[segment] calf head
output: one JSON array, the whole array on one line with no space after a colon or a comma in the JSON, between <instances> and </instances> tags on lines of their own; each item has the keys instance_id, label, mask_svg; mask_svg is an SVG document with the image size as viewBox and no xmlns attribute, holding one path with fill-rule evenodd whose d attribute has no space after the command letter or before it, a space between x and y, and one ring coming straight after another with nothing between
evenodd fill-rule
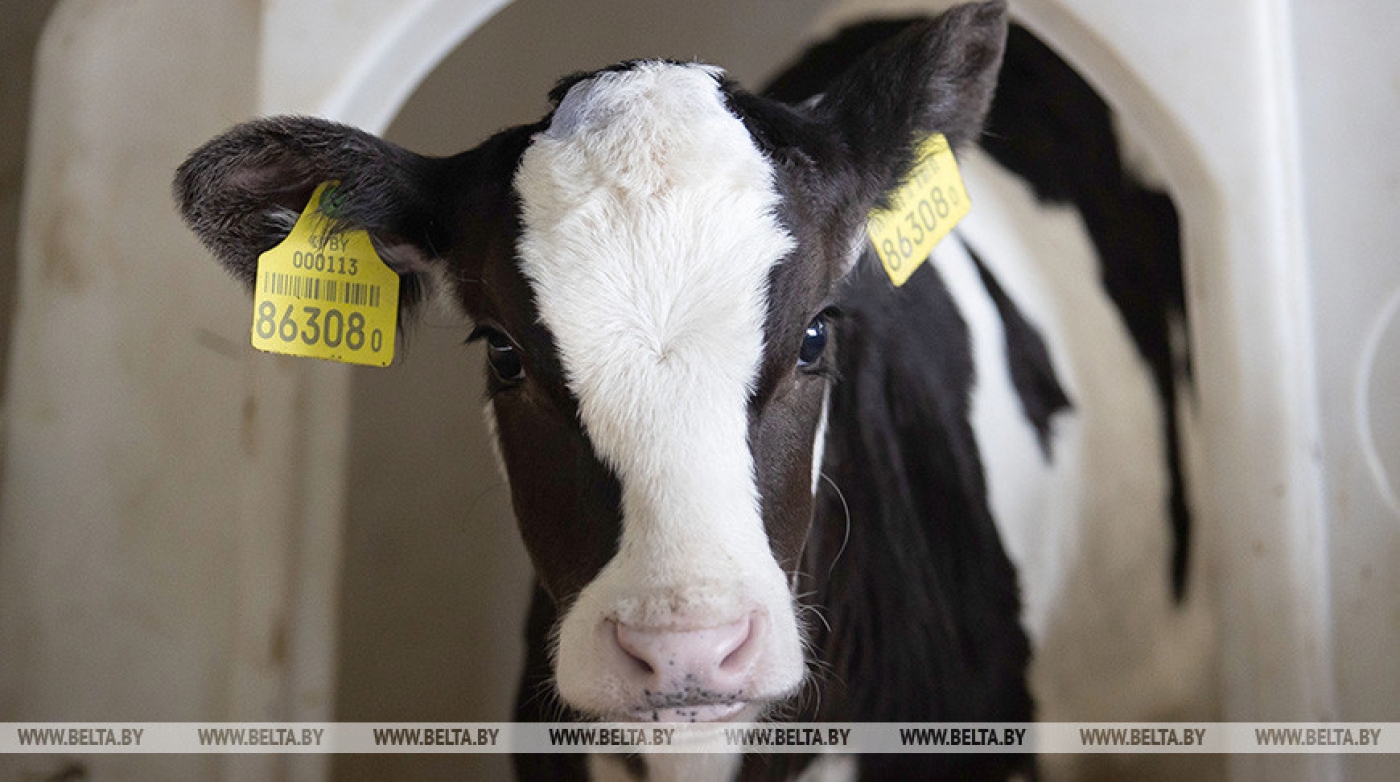
<instances>
[{"instance_id":1,"label":"calf head","mask_svg":"<svg viewBox=\"0 0 1400 782\"><path fill-rule=\"evenodd\" d=\"M366 229L403 282L405 310L428 282L443 285L474 322L489 363L488 410L521 532L540 580L560 610L554 661L558 691L567 704L586 714L619 719L747 719L796 692L804 678L802 635L792 591L811 521L837 337L832 308L838 284L862 252L865 217L900 181L912 163L912 147L929 132L943 132L955 146L976 136L987 109L1005 34L1004 2L957 7L874 50L814 99L795 107L742 91L712 67L656 61L634 62L565 80L552 94L554 110L538 123L506 130L473 150L448 158L424 158L351 128L305 117L272 118L241 125L195 152L177 173L176 195L188 224L235 275L252 284L257 255L279 242L320 181L340 181L339 225Z\"/></svg>"}]
</instances>

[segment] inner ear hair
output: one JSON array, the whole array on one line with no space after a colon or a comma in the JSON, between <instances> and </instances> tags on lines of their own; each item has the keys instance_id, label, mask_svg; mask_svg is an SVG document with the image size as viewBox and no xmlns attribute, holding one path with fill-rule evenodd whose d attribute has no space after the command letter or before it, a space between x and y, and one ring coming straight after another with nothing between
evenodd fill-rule
<instances>
[{"instance_id":1,"label":"inner ear hair","mask_svg":"<svg viewBox=\"0 0 1400 782\"><path fill-rule=\"evenodd\" d=\"M433 161L403 149L363 131L337 123L311 117L285 116L260 119L239 125L196 150L177 170L173 190L183 219L226 268L250 287L255 282L257 257L283 239L319 184L330 180L341 183L335 219L337 228L364 228L396 250L390 254L402 260L424 256L435 222Z\"/></svg>"}]
</instances>

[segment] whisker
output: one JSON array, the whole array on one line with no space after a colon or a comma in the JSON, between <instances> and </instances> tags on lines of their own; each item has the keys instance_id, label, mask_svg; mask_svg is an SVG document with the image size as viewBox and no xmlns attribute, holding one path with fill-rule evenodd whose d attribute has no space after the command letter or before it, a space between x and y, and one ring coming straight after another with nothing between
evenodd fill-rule
<instances>
[{"instance_id":1,"label":"whisker","mask_svg":"<svg viewBox=\"0 0 1400 782\"><path fill-rule=\"evenodd\" d=\"M829 581L834 571L835 567L844 553L849 542L851 531L851 516L849 506L839 486L825 472L821 472L819 476L832 487L841 503L845 520L845 528L843 541L829 567L827 577Z\"/></svg>"},{"instance_id":2,"label":"whisker","mask_svg":"<svg viewBox=\"0 0 1400 782\"><path fill-rule=\"evenodd\" d=\"M832 633L832 627L825 617L820 606L808 604L798 604L799 615L808 614L814 615L822 624L828 633Z\"/></svg>"},{"instance_id":3,"label":"whisker","mask_svg":"<svg viewBox=\"0 0 1400 782\"><path fill-rule=\"evenodd\" d=\"M478 519L484 512L481 506L486 497L494 492L506 487L506 482L499 478L480 490L468 503L466 512L463 516L461 524L464 530L471 529Z\"/></svg>"}]
</instances>

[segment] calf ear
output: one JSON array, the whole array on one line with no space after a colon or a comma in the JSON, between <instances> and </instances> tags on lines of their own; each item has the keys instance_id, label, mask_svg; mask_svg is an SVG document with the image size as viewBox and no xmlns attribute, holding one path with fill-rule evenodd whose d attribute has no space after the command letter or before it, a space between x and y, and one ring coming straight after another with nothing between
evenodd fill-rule
<instances>
[{"instance_id":1,"label":"calf ear","mask_svg":"<svg viewBox=\"0 0 1400 782\"><path fill-rule=\"evenodd\" d=\"M831 82L813 107L818 119L837 135L847 160L841 168L856 179L842 184L857 191L846 195L852 203L867 211L901 183L914 161L914 148L930 133L943 133L954 148L978 138L993 95L1008 32L1006 0L994 0L954 7L936 18L915 21L868 50ZM873 29L876 34L889 30Z\"/></svg>"},{"instance_id":2,"label":"calf ear","mask_svg":"<svg viewBox=\"0 0 1400 782\"><path fill-rule=\"evenodd\" d=\"M418 295L420 277L451 241L440 213L445 207L441 189L443 161L416 155L365 132L336 123L308 117L283 116L256 120L236 127L199 148L178 168L173 191L184 220L221 263L251 289L255 281L258 256L283 241L320 182L338 180L336 222L344 228L368 230L384 261L404 278L400 306L411 306Z\"/></svg>"}]
</instances>

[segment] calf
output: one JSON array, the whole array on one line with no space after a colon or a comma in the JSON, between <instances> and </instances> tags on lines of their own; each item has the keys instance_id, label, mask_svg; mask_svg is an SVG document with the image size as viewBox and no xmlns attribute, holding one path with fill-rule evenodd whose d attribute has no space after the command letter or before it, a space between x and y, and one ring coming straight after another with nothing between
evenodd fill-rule
<instances>
[{"instance_id":1,"label":"calf","mask_svg":"<svg viewBox=\"0 0 1400 782\"><path fill-rule=\"evenodd\" d=\"M1097 279L1105 267L1073 208L1041 206L1023 182L973 148L990 106L1008 32L1004 2L959 6L936 18L872 27L840 37L780 79L768 97L743 91L712 66L642 60L563 80L547 116L450 158L424 158L354 129L311 118L281 117L245 123L196 151L177 173L176 195L188 224L238 278L252 285L259 254L278 243L320 182L338 180L337 226L367 230L402 282L402 309L410 311L430 282L443 288L473 321L489 363L487 414L539 585L529 621L529 656L516 717L631 720L1030 721L1033 712L1015 559L1028 597L1026 622L1048 662L1031 672L1048 714L1061 718L1152 717L1159 663L1180 620L1170 595L1163 399L1149 361ZM812 760L795 756L604 758L520 757L521 776L626 775L790 778L806 770L882 778L1001 778L1030 768L1028 756L945 754ZM901 288L882 277L865 233L867 218L909 174L920 140L941 132L961 156L978 209Z\"/></svg>"}]
</instances>

